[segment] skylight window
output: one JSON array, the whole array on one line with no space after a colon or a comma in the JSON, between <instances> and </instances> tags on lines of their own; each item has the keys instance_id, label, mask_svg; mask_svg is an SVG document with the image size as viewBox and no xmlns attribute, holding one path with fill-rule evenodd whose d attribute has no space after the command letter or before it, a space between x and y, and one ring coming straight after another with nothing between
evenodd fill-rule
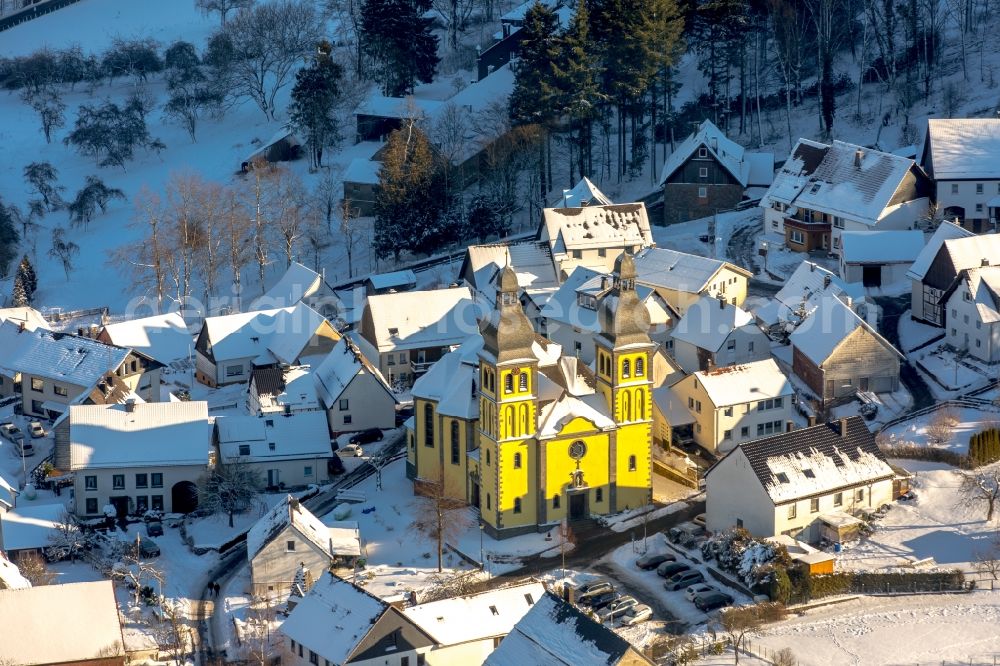
<instances>
[{"instance_id":1,"label":"skylight window","mask_svg":"<svg viewBox=\"0 0 1000 666\"><path fill-rule=\"evenodd\" d=\"M491 612L494 616L498 616L499 614L498 610L496 606L491 605L489 608Z\"/></svg>"},{"instance_id":2,"label":"skylight window","mask_svg":"<svg viewBox=\"0 0 1000 666\"><path fill-rule=\"evenodd\" d=\"M786 473L782 472L781 472L776 475L778 481L783 484L788 483L789 483L789 478Z\"/></svg>"},{"instance_id":3,"label":"skylight window","mask_svg":"<svg viewBox=\"0 0 1000 666\"><path fill-rule=\"evenodd\" d=\"M533 598L531 594L527 593L523 595L526 601L529 606L534 604Z\"/></svg>"},{"instance_id":4,"label":"skylight window","mask_svg":"<svg viewBox=\"0 0 1000 666\"><path fill-rule=\"evenodd\" d=\"M810 478L811 479L815 478L815 474L814 474L813 470L806 468L808 469L803 469L803 473L806 478Z\"/></svg>"}]
</instances>

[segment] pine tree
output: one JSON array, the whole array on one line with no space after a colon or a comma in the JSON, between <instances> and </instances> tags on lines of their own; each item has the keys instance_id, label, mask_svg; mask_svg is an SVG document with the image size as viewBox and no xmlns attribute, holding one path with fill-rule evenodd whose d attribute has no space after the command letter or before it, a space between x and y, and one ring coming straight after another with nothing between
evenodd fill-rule
<instances>
[{"instance_id":1,"label":"pine tree","mask_svg":"<svg viewBox=\"0 0 1000 666\"><path fill-rule=\"evenodd\" d=\"M374 80L379 82L385 96L400 97L412 93L417 80L428 84L432 81L440 59L437 55L438 39L432 32L432 20L424 16L431 6L430 0L365 0L362 10L361 37L363 51L370 61Z\"/></svg>"},{"instance_id":2,"label":"pine tree","mask_svg":"<svg viewBox=\"0 0 1000 666\"><path fill-rule=\"evenodd\" d=\"M296 75L296 79L291 94L291 103L289 109L289 117L294 127L305 136L310 155L311 165L316 168L322 167L322 155L324 147L336 144L340 138L338 123L334 113L340 94L340 84L343 74L343 68L330 57L330 44L324 43L320 45L318 54L310 66L301 69Z\"/></svg>"},{"instance_id":3,"label":"pine tree","mask_svg":"<svg viewBox=\"0 0 1000 666\"><path fill-rule=\"evenodd\" d=\"M6 277L11 263L16 256L17 246L19 239L19 234L16 226L17 216L17 209L12 205L8 207L0 198L0 277Z\"/></svg>"},{"instance_id":4,"label":"pine tree","mask_svg":"<svg viewBox=\"0 0 1000 666\"><path fill-rule=\"evenodd\" d=\"M540 199L543 200L551 188L548 148L549 142L549 133L557 119L559 99L556 68L559 57L558 19L553 10L536 1L527 11L520 32L521 38L519 55L513 66L515 84L509 100L509 113L514 126L536 124L543 130L543 140L539 142L538 166L539 170Z\"/></svg>"},{"instance_id":5,"label":"pine tree","mask_svg":"<svg viewBox=\"0 0 1000 666\"><path fill-rule=\"evenodd\" d=\"M589 31L589 14L585 0L578 0L577 9L561 41L560 55L555 66L555 79L559 97L558 109L569 118L571 139L577 150L576 166L580 176L591 176L593 171L592 158L592 126L601 97L595 76L597 65L594 46L591 41ZM571 151L569 182L571 188L576 181L573 165L573 156Z\"/></svg>"},{"instance_id":6,"label":"pine tree","mask_svg":"<svg viewBox=\"0 0 1000 666\"><path fill-rule=\"evenodd\" d=\"M21 275L30 300L32 299L37 289L37 277L34 269L27 255L23 255L18 270Z\"/></svg>"},{"instance_id":7,"label":"pine tree","mask_svg":"<svg viewBox=\"0 0 1000 666\"><path fill-rule=\"evenodd\" d=\"M15 275L13 285L11 300L11 307L25 307L30 306L30 300L20 272Z\"/></svg>"},{"instance_id":8,"label":"pine tree","mask_svg":"<svg viewBox=\"0 0 1000 666\"><path fill-rule=\"evenodd\" d=\"M388 139L379 176L379 185L375 203L375 235L374 248L379 258L393 254L397 260L404 249L417 253L429 253L449 242L457 240L457 231L444 215L450 208L445 186L443 170L426 135L411 121L402 128L393 132Z\"/></svg>"}]
</instances>

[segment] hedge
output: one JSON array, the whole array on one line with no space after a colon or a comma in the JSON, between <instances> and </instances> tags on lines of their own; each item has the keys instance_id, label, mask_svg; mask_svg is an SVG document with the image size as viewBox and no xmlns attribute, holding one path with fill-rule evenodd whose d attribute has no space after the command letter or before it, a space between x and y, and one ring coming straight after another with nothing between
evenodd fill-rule
<instances>
[{"instance_id":1,"label":"hedge","mask_svg":"<svg viewBox=\"0 0 1000 666\"><path fill-rule=\"evenodd\" d=\"M975 434L970 438L969 451L969 457L974 465L978 466L988 464L1000 460L1000 430L993 428L989 428Z\"/></svg>"},{"instance_id":2,"label":"hedge","mask_svg":"<svg viewBox=\"0 0 1000 666\"><path fill-rule=\"evenodd\" d=\"M841 572L806 577L809 599L817 599L833 595L853 593L896 593L954 591L964 589L965 579L962 571L955 570L941 572L883 573L853 572Z\"/></svg>"},{"instance_id":3,"label":"hedge","mask_svg":"<svg viewBox=\"0 0 1000 666\"><path fill-rule=\"evenodd\" d=\"M920 460L945 463L961 469L970 469L972 465L969 457L951 450L932 446L921 446L904 444L902 445L884 445L880 447L885 456L891 458L899 458Z\"/></svg>"}]
</instances>

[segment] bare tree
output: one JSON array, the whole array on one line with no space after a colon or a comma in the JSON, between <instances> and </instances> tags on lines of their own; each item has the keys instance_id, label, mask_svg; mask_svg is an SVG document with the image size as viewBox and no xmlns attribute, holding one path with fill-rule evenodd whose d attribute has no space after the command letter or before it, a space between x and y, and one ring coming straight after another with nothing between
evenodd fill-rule
<instances>
[{"instance_id":1,"label":"bare tree","mask_svg":"<svg viewBox=\"0 0 1000 666\"><path fill-rule=\"evenodd\" d=\"M262 158L255 160L251 166L251 179L248 205L249 204L252 228L253 254L258 266L258 275L260 284L261 294L265 293L265 268L270 263L269 252L270 245L269 240L267 211L272 182L271 173L273 166Z\"/></svg>"},{"instance_id":2,"label":"bare tree","mask_svg":"<svg viewBox=\"0 0 1000 666\"><path fill-rule=\"evenodd\" d=\"M222 227L221 231L222 241L222 247L225 257L224 262L228 267L236 300L237 307L241 307L242 281L241 276L243 270L251 260L250 238L252 231L252 220L246 216L240 197L234 189L223 190Z\"/></svg>"},{"instance_id":3,"label":"bare tree","mask_svg":"<svg viewBox=\"0 0 1000 666\"><path fill-rule=\"evenodd\" d=\"M196 0L195 5L206 13L219 13L222 26L226 25L227 16L230 12L248 8L253 5L253 0Z\"/></svg>"},{"instance_id":4,"label":"bare tree","mask_svg":"<svg viewBox=\"0 0 1000 666\"><path fill-rule=\"evenodd\" d=\"M420 486L420 494L415 500L417 518L413 524L416 529L435 542L437 553L437 571L442 573L444 544L453 539L469 528L470 523L467 503L447 495L442 476L442 481L421 481Z\"/></svg>"},{"instance_id":5,"label":"bare tree","mask_svg":"<svg viewBox=\"0 0 1000 666\"><path fill-rule=\"evenodd\" d=\"M198 491L199 505L211 512L222 512L227 514L230 528L234 523L234 515L248 510L259 500L259 496L264 484L260 474L255 468L240 462L219 463L200 480Z\"/></svg>"},{"instance_id":6,"label":"bare tree","mask_svg":"<svg viewBox=\"0 0 1000 666\"><path fill-rule=\"evenodd\" d=\"M118 542L119 551L108 555L115 560L110 567L110 576L114 579L123 581L131 594L134 606L138 606L142 598L144 587L151 587L154 582L161 589L164 581L164 573L152 563L143 559L139 545L141 537L137 535L135 544Z\"/></svg>"},{"instance_id":7,"label":"bare tree","mask_svg":"<svg viewBox=\"0 0 1000 666\"><path fill-rule=\"evenodd\" d=\"M275 119L277 110L275 100L278 94L289 82L294 69L322 38L321 22L312 2L305 0L280 0L251 7L237 14L224 28L234 51L231 66L236 95L252 99L270 121Z\"/></svg>"},{"instance_id":8,"label":"bare tree","mask_svg":"<svg viewBox=\"0 0 1000 666\"><path fill-rule=\"evenodd\" d=\"M728 608L720 613L720 626L727 635L734 650L734 663L738 665L740 651L744 646L746 636L759 630L765 623L777 621L783 618L786 614L783 605L776 603L763 603L753 605Z\"/></svg>"},{"instance_id":9,"label":"bare tree","mask_svg":"<svg viewBox=\"0 0 1000 666\"><path fill-rule=\"evenodd\" d=\"M191 629L187 621L188 609L188 601L184 599L166 597L159 600L159 611L156 619L151 624L159 649L169 655L173 663L177 665L185 664L185 658L193 646L191 639Z\"/></svg>"},{"instance_id":10,"label":"bare tree","mask_svg":"<svg viewBox=\"0 0 1000 666\"><path fill-rule=\"evenodd\" d=\"M567 519L564 519L559 525L558 529L559 545L562 571L562 575L565 579L566 573L566 554L574 549L576 541L576 537Z\"/></svg>"},{"instance_id":11,"label":"bare tree","mask_svg":"<svg viewBox=\"0 0 1000 666\"><path fill-rule=\"evenodd\" d=\"M935 415L925 428L925 432L929 441L934 444L941 445L945 444L951 440L954 434L955 418L954 414L945 407L936 411Z\"/></svg>"},{"instance_id":12,"label":"bare tree","mask_svg":"<svg viewBox=\"0 0 1000 666\"><path fill-rule=\"evenodd\" d=\"M959 472L961 480L959 506L975 508L984 507L986 511L985 521L992 521L997 502L1000 497L1000 467L993 466L976 470Z\"/></svg>"},{"instance_id":13,"label":"bare tree","mask_svg":"<svg viewBox=\"0 0 1000 666\"><path fill-rule=\"evenodd\" d=\"M66 237L66 230L62 227L54 227L52 234L52 243L50 248L47 253L48 256L59 261L64 269L67 281L69 280L69 275L72 268L72 259L79 254L79 246L74 242L70 240Z\"/></svg>"},{"instance_id":14,"label":"bare tree","mask_svg":"<svg viewBox=\"0 0 1000 666\"><path fill-rule=\"evenodd\" d=\"M74 520L68 513L64 512L60 520L51 533L48 540L50 545L46 549L46 556L51 561L57 561L68 557L74 562L87 546L87 539Z\"/></svg>"},{"instance_id":15,"label":"bare tree","mask_svg":"<svg viewBox=\"0 0 1000 666\"><path fill-rule=\"evenodd\" d=\"M128 269L140 284L151 290L156 299L157 310L162 311L165 294L166 270L164 263L164 253L166 245L163 241L163 205L159 195L144 186L135 199L135 210L132 226L146 227L143 237L143 242L134 247L130 245L121 248L114 254L118 266Z\"/></svg>"},{"instance_id":16,"label":"bare tree","mask_svg":"<svg viewBox=\"0 0 1000 666\"><path fill-rule=\"evenodd\" d=\"M774 666L797 666L799 662L790 648L783 648L775 653L773 661Z\"/></svg>"},{"instance_id":17,"label":"bare tree","mask_svg":"<svg viewBox=\"0 0 1000 666\"><path fill-rule=\"evenodd\" d=\"M17 558L16 564L22 576L28 580L34 586L41 586L50 585L55 579L55 574L49 571L43 558L35 552L28 552L21 555Z\"/></svg>"},{"instance_id":18,"label":"bare tree","mask_svg":"<svg viewBox=\"0 0 1000 666\"><path fill-rule=\"evenodd\" d=\"M274 656L280 652L283 639L282 634L275 630L278 624L277 610L267 599L257 596L253 596L248 606L246 618L242 626L241 646L244 658L254 666L268 666L273 663Z\"/></svg>"},{"instance_id":19,"label":"bare tree","mask_svg":"<svg viewBox=\"0 0 1000 666\"><path fill-rule=\"evenodd\" d=\"M352 210L350 199L344 199L342 207L341 218L339 230L344 243L348 264L349 278L354 276L353 262L354 254L357 244L368 236L368 230L360 221L359 216L356 211Z\"/></svg>"},{"instance_id":20,"label":"bare tree","mask_svg":"<svg viewBox=\"0 0 1000 666\"><path fill-rule=\"evenodd\" d=\"M30 106L38 114L41 125L41 129L47 143L51 143L52 132L65 124L65 115L66 105L58 93L52 89L47 87L39 90L28 88L21 95L23 101Z\"/></svg>"},{"instance_id":21,"label":"bare tree","mask_svg":"<svg viewBox=\"0 0 1000 666\"><path fill-rule=\"evenodd\" d=\"M476 0L433 0L432 7L439 15L447 28L448 46L453 52L458 50L458 37L460 32L464 32L468 21L476 5Z\"/></svg>"},{"instance_id":22,"label":"bare tree","mask_svg":"<svg viewBox=\"0 0 1000 666\"><path fill-rule=\"evenodd\" d=\"M192 281L196 268L196 257L204 242L203 223L203 199L202 192L205 188L204 181L192 174L175 174L171 175L166 187L166 210L163 240L165 247L163 261L168 279L173 283L176 302L184 304L189 301L192 290Z\"/></svg>"}]
</instances>

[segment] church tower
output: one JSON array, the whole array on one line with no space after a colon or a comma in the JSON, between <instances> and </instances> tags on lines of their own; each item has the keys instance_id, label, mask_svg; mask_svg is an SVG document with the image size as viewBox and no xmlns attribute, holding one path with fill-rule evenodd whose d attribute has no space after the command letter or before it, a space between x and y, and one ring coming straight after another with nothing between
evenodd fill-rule
<instances>
[{"instance_id":1,"label":"church tower","mask_svg":"<svg viewBox=\"0 0 1000 666\"><path fill-rule=\"evenodd\" d=\"M652 354L654 346L648 335L650 320L646 307L639 299L635 289L636 271L632 255L625 251L615 261L612 288L602 297L598 310L601 332L595 337L597 390L604 398L610 413L618 426L611 444L610 468L612 512L644 505L651 499L652 371Z\"/></svg>"},{"instance_id":2,"label":"church tower","mask_svg":"<svg viewBox=\"0 0 1000 666\"><path fill-rule=\"evenodd\" d=\"M533 348L535 333L517 298L519 289L515 272L507 265L498 276L495 308L480 326L483 342L480 358L480 510L486 529L494 534L518 529L536 525L535 489L537 464L535 447L538 365Z\"/></svg>"}]
</instances>

